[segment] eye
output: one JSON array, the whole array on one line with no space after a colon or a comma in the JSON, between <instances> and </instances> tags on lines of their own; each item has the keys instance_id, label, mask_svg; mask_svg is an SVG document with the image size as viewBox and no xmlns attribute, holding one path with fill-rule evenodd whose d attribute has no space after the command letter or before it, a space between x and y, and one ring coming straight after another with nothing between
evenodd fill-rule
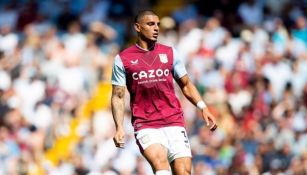
<instances>
[{"instance_id":1,"label":"eye","mask_svg":"<svg viewBox=\"0 0 307 175\"><path fill-rule=\"evenodd\" d=\"M153 22L148 22L147 25L152 26L156 24Z\"/></svg>"}]
</instances>

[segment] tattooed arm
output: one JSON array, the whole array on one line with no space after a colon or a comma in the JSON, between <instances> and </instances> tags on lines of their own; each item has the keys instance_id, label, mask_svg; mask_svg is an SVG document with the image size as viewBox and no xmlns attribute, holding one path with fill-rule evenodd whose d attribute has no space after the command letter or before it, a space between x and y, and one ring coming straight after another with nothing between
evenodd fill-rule
<instances>
[{"instance_id":1,"label":"tattooed arm","mask_svg":"<svg viewBox=\"0 0 307 175\"><path fill-rule=\"evenodd\" d=\"M122 86L113 85L112 88L112 94L111 101L112 113L114 121L116 127L116 131L115 135L113 139L116 146L116 147L123 148L124 146L124 136L125 134L123 126L124 116L124 112L125 108L124 104L125 88L126 87Z\"/></svg>"}]
</instances>

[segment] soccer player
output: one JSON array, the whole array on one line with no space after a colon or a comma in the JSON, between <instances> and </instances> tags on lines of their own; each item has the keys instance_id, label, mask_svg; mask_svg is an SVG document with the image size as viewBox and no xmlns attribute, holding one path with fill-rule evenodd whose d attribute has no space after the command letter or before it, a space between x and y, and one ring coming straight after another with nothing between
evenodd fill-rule
<instances>
[{"instance_id":1,"label":"soccer player","mask_svg":"<svg viewBox=\"0 0 307 175\"><path fill-rule=\"evenodd\" d=\"M124 140L125 134L123 126L124 114L124 104L125 88L126 86L130 94L130 104L132 115L131 121L134 128L136 141L143 156L147 159L156 175L170 175L172 170L173 174L180 175L191 174L191 151L184 124L183 112L179 101L175 95L173 79L177 81L185 97L202 111L202 116L212 131L217 127L214 116L210 113L206 105L195 87L189 78L178 53L174 48L157 43L159 31L159 17L151 10L141 11L135 18L134 27L137 33L137 40L136 44L120 52L115 58L112 75L112 96L111 101L113 117L115 123L116 129L114 140L115 145L120 148L124 148Z\"/></svg>"}]
</instances>

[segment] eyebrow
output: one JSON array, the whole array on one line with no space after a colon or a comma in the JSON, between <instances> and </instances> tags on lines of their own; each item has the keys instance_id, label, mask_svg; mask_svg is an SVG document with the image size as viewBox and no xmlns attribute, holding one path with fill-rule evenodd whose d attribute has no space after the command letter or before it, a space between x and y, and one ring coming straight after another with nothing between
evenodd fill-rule
<instances>
[{"instance_id":1,"label":"eyebrow","mask_svg":"<svg viewBox=\"0 0 307 175\"><path fill-rule=\"evenodd\" d=\"M160 22L149 21L144 23L148 24L156 24L160 25Z\"/></svg>"}]
</instances>

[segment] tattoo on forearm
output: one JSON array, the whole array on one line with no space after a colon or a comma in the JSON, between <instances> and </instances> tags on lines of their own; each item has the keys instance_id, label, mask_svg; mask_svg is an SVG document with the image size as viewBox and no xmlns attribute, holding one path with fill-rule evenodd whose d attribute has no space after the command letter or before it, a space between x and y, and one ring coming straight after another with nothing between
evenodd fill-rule
<instances>
[{"instance_id":1,"label":"tattoo on forearm","mask_svg":"<svg viewBox=\"0 0 307 175\"><path fill-rule=\"evenodd\" d=\"M113 85L112 93L111 104L113 117L116 127L116 128L121 127L122 127L123 123L124 115L124 101L125 89L124 87L114 86Z\"/></svg>"},{"instance_id":2,"label":"tattoo on forearm","mask_svg":"<svg viewBox=\"0 0 307 175\"><path fill-rule=\"evenodd\" d=\"M116 96L120 98L123 98L124 97L125 89L124 87L114 86L113 87L112 92L112 96Z\"/></svg>"}]
</instances>

